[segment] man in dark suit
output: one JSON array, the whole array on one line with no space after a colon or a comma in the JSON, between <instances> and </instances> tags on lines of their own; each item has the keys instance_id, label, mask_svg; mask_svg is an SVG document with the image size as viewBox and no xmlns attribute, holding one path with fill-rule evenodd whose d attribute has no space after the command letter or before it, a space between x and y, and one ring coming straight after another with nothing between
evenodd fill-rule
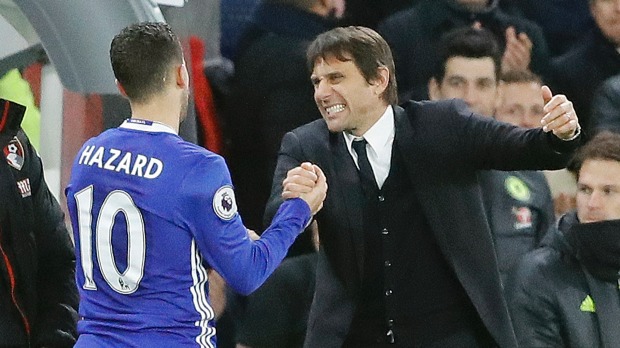
<instances>
[{"instance_id":1,"label":"man in dark suit","mask_svg":"<svg viewBox=\"0 0 620 348\"><path fill-rule=\"evenodd\" d=\"M308 190L314 183L308 172L293 168L304 162L312 162L321 167L327 177L330 192L317 219L321 243L317 268L316 290L310 314L305 346L314 348L345 347L516 347L515 337L501 289L497 263L476 177L478 169L500 169L504 170L558 168L564 166L568 156L579 143L579 124L571 104L563 95L553 96L547 88L542 91L547 105L542 129L526 130L471 113L461 101L409 102L397 107L397 94L392 55L386 42L373 30L361 27L335 28L318 36L309 47L307 55L315 90L314 97L323 118L289 132L283 138L267 213L273 214L284 197Z\"/></svg>"}]
</instances>

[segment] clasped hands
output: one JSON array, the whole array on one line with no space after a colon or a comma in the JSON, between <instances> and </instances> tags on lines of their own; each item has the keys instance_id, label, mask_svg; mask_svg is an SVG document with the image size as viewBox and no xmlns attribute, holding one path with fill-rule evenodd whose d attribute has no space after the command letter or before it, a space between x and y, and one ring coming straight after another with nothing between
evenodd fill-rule
<instances>
[{"instance_id":1,"label":"clasped hands","mask_svg":"<svg viewBox=\"0 0 620 348\"><path fill-rule=\"evenodd\" d=\"M326 196L327 190L327 185L326 178L322 170L318 166L305 161L299 166L292 169L287 172L287 176L284 180L282 184L283 189L282 194L282 199L300 198L304 200L309 206L313 215L317 213L323 206L323 202Z\"/></svg>"}]
</instances>

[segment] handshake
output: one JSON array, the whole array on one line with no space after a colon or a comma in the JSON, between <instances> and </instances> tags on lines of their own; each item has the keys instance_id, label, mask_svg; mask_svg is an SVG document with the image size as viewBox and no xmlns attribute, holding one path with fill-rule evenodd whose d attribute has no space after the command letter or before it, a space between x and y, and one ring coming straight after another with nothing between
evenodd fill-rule
<instances>
[{"instance_id":1,"label":"handshake","mask_svg":"<svg viewBox=\"0 0 620 348\"><path fill-rule=\"evenodd\" d=\"M319 167L308 162L304 162L299 166L292 169L287 172L287 176L282 183L283 188L282 195L282 199L301 198L308 204L313 215L317 213L322 207L327 191L327 187L326 178L323 172Z\"/></svg>"}]
</instances>

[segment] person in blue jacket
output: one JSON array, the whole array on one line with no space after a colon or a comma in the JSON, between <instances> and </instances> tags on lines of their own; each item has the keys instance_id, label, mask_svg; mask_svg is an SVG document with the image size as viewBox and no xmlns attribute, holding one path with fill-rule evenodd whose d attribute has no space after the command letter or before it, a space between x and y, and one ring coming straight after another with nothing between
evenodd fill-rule
<instances>
[{"instance_id":1,"label":"person in blue jacket","mask_svg":"<svg viewBox=\"0 0 620 348\"><path fill-rule=\"evenodd\" d=\"M232 289L242 294L249 294L263 283L285 256L288 248L320 208L327 191L324 174L309 162L298 168L312 188L301 193L283 194L285 202L260 240L252 241L238 213L233 186L223 157L181 139L177 134L179 125L186 113L189 89L189 78L179 40L167 24L145 22L126 27L113 39L110 51L111 62L119 89L129 100L132 114L122 125L87 141L76 156L66 194L76 245L77 281L80 292L79 339L75 347L216 347L214 312L209 299L207 270L211 268L218 272Z\"/></svg>"}]
</instances>

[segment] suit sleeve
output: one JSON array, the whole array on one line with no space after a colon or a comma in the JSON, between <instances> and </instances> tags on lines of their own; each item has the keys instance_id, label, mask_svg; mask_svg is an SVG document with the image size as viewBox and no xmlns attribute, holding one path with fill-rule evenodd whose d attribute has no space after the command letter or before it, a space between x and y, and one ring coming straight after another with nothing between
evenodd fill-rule
<instances>
[{"instance_id":1,"label":"suit sleeve","mask_svg":"<svg viewBox=\"0 0 620 348\"><path fill-rule=\"evenodd\" d=\"M452 142L461 145L454 147L459 152L455 157L455 161L461 161L463 166L473 166L477 169L520 170L560 169L565 167L573 152L581 144L581 136L571 141L563 141L551 133L544 133L542 128L526 129L472 113L462 101L456 99L451 101L451 110L438 110L437 114L426 117L435 117L433 128L440 134L447 134L447 138L439 141ZM442 108L447 107L445 103L437 103ZM437 156L445 155L438 152Z\"/></svg>"},{"instance_id":2,"label":"suit sleeve","mask_svg":"<svg viewBox=\"0 0 620 348\"><path fill-rule=\"evenodd\" d=\"M535 255L540 249L526 255L521 262L508 277L506 288L506 296L519 346L524 347L564 347L565 345L562 339L560 324L562 320L555 309L555 302L553 296L557 292L547 286L552 280L544 275L540 266L540 260Z\"/></svg>"},{"instance_id":3,"label":"suit sleeve","mask_svg":"<svg viewBox=\"0 0 620 348\"><path fill-rule=\"evenodd\" d=\"M258 288L277 267L285 256L288 249L310 220L311 214L309 206L300 198L288 200L281 205L272 223L264 232L259 240L251 241L240 216L236 213L229 216L218 212L217 208L222 198L218 193L232 188L229 172L221 157L214 157L196 165L185 177L180 188L186 200L180 203L189 228L192 232L204 260L219 273L236 292L246 295ZM231 203L236 206L233 196Z\"/></svg>"},{"instance_id":4,"label":"suit sleeve","mask_svg":"<svg viewBox=\"0 0 620 348\"><path fill-rule=\"evenodd\" d=\"M28 167L31 172L33 194L34 232L37 245L38 269L37 279L38 301L37 320L34 341L38 346L68 347L72 346L77 338L76 324L78 303L79 299L75 279L75 257L73 245L66 227L63 213L58 202L49 190L45 180L40 159L30 144L27 143L27 157L30 162Z\"/></svg>"},{"instance_id":5,"label":"suit sleeve","mask_svg":"<svg viewBox=\"0 0 620 348\"><path fill-rule=\"evenodd\" d=\"M268 225L283 201L281 197L282 191L282 182L286 177L289 170L298 166L303 162L302 157L302 152L299 139L296 133L289 132L284 135L279 152L276 167L274 173L270 197L267 203L263 220L263 225Z\"/></svg>"}]
</instances>

